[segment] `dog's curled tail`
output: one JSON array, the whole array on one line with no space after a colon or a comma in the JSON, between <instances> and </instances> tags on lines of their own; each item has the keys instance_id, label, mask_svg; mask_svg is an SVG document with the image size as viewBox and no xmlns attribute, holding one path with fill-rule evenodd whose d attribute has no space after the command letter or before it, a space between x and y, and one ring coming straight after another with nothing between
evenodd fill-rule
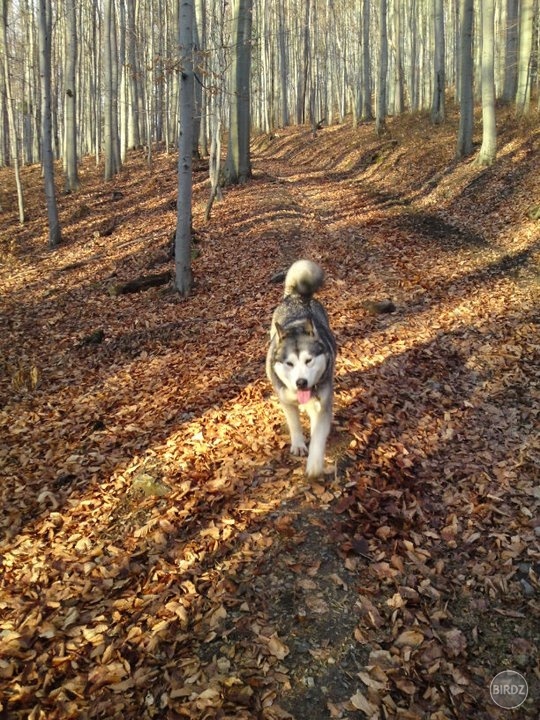
<instances>
[{"instance_id":1,"label":"dog's curled tail","mask_svg":"<svg viewBox=\"0 0 540 720\"><path fill-rule=\"evenodd\" d=\"M284 295L297 294L305 298L311 298L322 286L324 282L324 272L320 266L314 262L302 259L293 263L287 272L285 279L285 284Z\"/></svg>"}]
</instances>

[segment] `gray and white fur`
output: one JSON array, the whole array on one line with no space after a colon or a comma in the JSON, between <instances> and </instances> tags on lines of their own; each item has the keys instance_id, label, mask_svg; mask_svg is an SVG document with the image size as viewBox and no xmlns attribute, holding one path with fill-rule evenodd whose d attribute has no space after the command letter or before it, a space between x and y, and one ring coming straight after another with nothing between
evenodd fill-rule
<instances>
[{"instance_id":1,"label":"gray and white fur","mask_svg":"<svg viewBox=\"0 0 540 720\"><path fill-rule=\"evenodd\" d=\"M306 469L307 477L317 477L323 475L326 444L333 416L333 385L336 351L335 338L330 328L327 314L322 304L312 297L324 283L324 273L320 266L310 260L298 260L290 267L285 278L285 287L283 300L274 311L270 333L271 338L266 360L266 371L283 409L291 437L291 453L295 455L308 455ZM300 420L300 411L305 411L310 419L311 436L308 451Z\"/></svg>"}]
</instances>

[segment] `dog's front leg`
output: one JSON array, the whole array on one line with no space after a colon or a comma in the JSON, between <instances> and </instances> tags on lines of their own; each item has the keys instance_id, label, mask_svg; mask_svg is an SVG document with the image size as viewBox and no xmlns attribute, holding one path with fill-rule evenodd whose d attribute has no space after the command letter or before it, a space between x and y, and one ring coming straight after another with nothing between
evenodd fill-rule
<instances>
[{"instance_id":1,"label":"dog's front leg","mask_svg":"<svg viewBox=\"0 0 540 720\"><path fill-rule=\"evenodd\" d=\"M286 403L282 403L283 410L285 415L291 438L291 453L294 455L306 455L308 451L303 433L298 408L294 405Z\"/></svg>"},{"instance_id":2,"label":"dog's front leg","mask_svg":"<svg viewBox=\"0 0 540 720\"><path fill-rule=\"evenodd\" d=\"M324 465L326 445L327 439L330 431L332 418L332 408L330 403L321 403L321 405L308 408L311 426L311 435L306 470L307 476L311 478L319 477L324 474Z\"/></svg>"}]
</instances>

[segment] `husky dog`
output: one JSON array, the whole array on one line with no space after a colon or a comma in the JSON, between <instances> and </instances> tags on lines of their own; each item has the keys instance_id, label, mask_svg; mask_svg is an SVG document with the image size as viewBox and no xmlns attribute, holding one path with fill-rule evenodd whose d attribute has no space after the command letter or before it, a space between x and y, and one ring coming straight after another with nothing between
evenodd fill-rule
<instances>
[{"instance_id":1,"label":"husky dog","mask_svg":"<svg viewBox=\"0 0 540 720\"><path fill-rule=\"evenodd\" d=\"M322 304L313 298L314 293L323 285L324 273L317 264L308 260L298 260L290 267L285 278L284 298L274 312L270 333L271 338L266 360L266 371L283 409L291 436L291 452L295 455L308 455L306 470L307 477L317 477L323 474L326 442L332 422L333 382L336 348L335 339L330 329L327 314ZM311 428L311 437L308 451L301 426L299 410L305 411L309 416Z\"/></svg>"}]
</instances>

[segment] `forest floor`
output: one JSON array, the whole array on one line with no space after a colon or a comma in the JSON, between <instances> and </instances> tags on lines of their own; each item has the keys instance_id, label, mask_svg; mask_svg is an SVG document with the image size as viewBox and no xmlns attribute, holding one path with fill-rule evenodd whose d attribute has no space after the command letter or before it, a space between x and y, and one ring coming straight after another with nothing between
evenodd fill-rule
<instances>
[{"instance_id":1,"label":"forest floor","mask_svg":"<svg viewBox=\"0 0 540 720\"><path fill-rule=\"evenodd\" d=\"M49 252L39 167L23 169L28 222L17 226L12 174L1 171L0 464L0 719L120 718L275 719L379 718L484 720L511 716L490 699L490 680L502 670L512 669L526 677L530 695L512 718L536 718L540 695L538 578L540 573L539 300L540 221L528 215L540 201L540 129L537 122L518 126L509 112L499 111L499 160L489 169L454 160L456 117L434 129L422 115L389 121L387 136L377 139L372 125L328 127L315 134L298 126L253 140L253 181L227 190L208 223L203 220L208 187L204 165L195 171L193 295L183 301L167 286L119 295L120 282L173 270L168 251L175 224L176 169L173 155L156 154L149 169L143 154L132 153L116 181L107 184L89 158L82 165L80 193L59 197L64 244ZM305 481L302 461L290 457L283 419L263 373L269 321L282 292L269 278L299 256L319 261L328 275L322 296L339 344L334 425L328 449L329 474L316 483ZM390 298L397 308L392 314L371 315L363 302Z\"/></svg>"}]
</instances>

